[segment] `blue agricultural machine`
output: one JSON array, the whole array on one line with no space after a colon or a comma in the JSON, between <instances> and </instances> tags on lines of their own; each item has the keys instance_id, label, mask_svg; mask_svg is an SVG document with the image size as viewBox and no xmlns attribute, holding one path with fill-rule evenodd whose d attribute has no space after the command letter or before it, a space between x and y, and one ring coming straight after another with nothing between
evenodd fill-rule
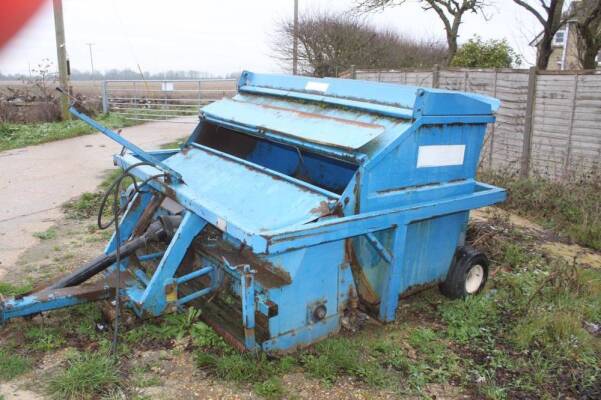
<instances>
[{"instance_id":1,"label":"blue agricultural machine","mask_svg":"<svg viewBox=\"0 0 601 400\"><path fill-rule=\"evenodd\" d=\"M77 270L44 287L0 303L0 322L94 300L117 298L140 316L156 316L187 306L202 308L202 318L239 350L291 351L339 332L344 317L359 310L383 322L392 321L401 295L438 283L445 294L456 298L478 293L487 281L488 259L464 243L469 210L504 201L505 190L474 180L488 122L492 123L499 103L496 99L466 93L364 81L263 74L244 72L240 77L237 96L202 107L198 124L181 149L145 151L71 107L71 113L125 147L113 160L124 172L114 188L115 231L103 254ZM118 190L123 177L135 177L137 183L125 191Z\"/></svg>"}]
</instances>

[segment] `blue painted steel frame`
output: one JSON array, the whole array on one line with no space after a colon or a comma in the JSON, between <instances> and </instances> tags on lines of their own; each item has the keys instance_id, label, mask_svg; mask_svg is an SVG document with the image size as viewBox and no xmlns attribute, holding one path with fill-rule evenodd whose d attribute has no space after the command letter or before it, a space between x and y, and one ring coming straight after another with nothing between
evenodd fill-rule
<instances>
[{"instance_id":1,"label":"blue painted steel frame","mask_svg":"<svg viewBox=\"0 0 601 400\"><path fill-rule=\"evenodd\" d=\"M191 243L207 224L207 222L196 214L188 211L185 214L167 249L157 267L148 285L142 293L140 298L136 299L138 291L131 292L130 295L139 308L156 316L160 315L165 309L168 303L166 292L166 286L174 283L173 278Z\"/></svg>"},{"instance_id":2,"label":"blue painted steel frame","mask_svg":"<svg viewBox=\"0 0 601 400\"><path fill-rule=\"evenodd\" d=\"M179 306L213 291L220 282L216 274L230 267L207 262L184 276L174 277L190 246L208 223L224 231L224 240L238 241L249 247L257 255L284 267L291 276L292 284L268 290L262 287L250 266L245 265L242 271L226 271L235 278L233 285L242 302L242 325L244 329L244 346L250 350L257 349L255 312L271 313L267 301L281 300L283 304L300 297L302 301L294 310L307 309L305 324L299 326L298 315L286 315L286 309L281 309L273 328L275 333L261 345L264 350L286 349L324 337L339 329L339 316L355 288L343 245L346 239L365 236L372 249L387 265L379 306L379 318L383 321L393 321L402 285L403 269L412 232L417 232L416 224L430 224L428 220L445 219L443 225L453 223L459 232L461 223L467 220L467 211L505 200L505 190L474 181L473 176L461 177L461 181L435 181L442 195L434 198L421 197L421 187L401 186L384 193L361 191L370 185L369 176L379 162L420 131L422 141L428 128L440 125L451 131L451 125L470 126L456 135L480 134L484 124L494 121L492 113L498 106L498 101L482 96L427 89L325 79L316 86L313 78L255 74L244 71L239 82L239 92L256 95L340 106L358 111L405 120L402 132L395 137L391 133L398 125L381 134L387 137L353 151L345 151L317 143L291 138L258 126L251 126L239 121L222 119L217 115L201 115L201 121L186 145L220 155L247 167L324 195L330 210L352 197L346 216L332 216L279 229L260 231L245 229L196 199L190 185L181 181L182 171L176 171L166 159L176 154L172 151L147 152L71 107L70 112L134 153L114 157L124 169L142 160L152 164L135 168L130 173L144 180L164 170L174 179L152 180L147 186L172 198L185 208L182 221L165 251L142 256L142 261L161 258L151 280L134 271L140 282L128 282L124 291L137 311L159 316L171 304ZM295 146L340 160L351 161L359 166L342 196L287 175L194 142L206 121L225 127L279 143ZM70 290L58 290L46 298L33 295L4 303L0 320L75 304L86 300L70 294ZM121 242L129 238L154 193L139 193L121 221ZM211 285L181 298L177 297L177 286L205 275L210 275ZM328 305L327 316L319 321L312 320L312 307L317 304ZM327 277L316 278L314 269L309 276L305 275L308 260L317 268L327 272ZM389 202L390 197L401 192L415 195L404 203ZM366 210L360 207L368 201L377 201L375 208ZM382 240L382 231L393 232L391 241ZM105 252L113 250L117 244L113 236ZM475 163L473 148L467 162ZM481 146L476 138L470 144ZM466 167L468 176L473 171Z\"/></svg>"},{"instance_id":3,"label":"blue painted steel frame","mask_svg":"<svg viewBox=\"0 0 601 400\"><path fill-rule=\"evenodd\" d=\"M181 175L164 164L153 156L115 132L106 127L84 114L79 112L73 106L69 108L69 112L97 130L123 146L138 156L141 160L155 165L163 171L167 173L177 180L181 180Z\"/></svg>"}]
</instances>

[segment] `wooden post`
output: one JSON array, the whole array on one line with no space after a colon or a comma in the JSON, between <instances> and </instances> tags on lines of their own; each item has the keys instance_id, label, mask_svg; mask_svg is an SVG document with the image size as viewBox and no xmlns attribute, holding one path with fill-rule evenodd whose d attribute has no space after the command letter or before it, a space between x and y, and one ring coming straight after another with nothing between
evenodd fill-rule
<instances>
[{"instance_id":1,"label":"wooden post","mask_svg":"<svg viewBox=\"0 0 601 400\"><path fill-rule=\"evenodd\" d=\"M528 88L526 110L524 129L523 144L521 161L520 174L521 177L528 177L529 173L530 165L533 126L534 118L534 110L536 98L536 92L537 70L535 66L532 66L529 71Z\"/></svg>"},{"instance_id":2,"label":"wooden post","mask_svg":"<svg viewBox=\"0 0 601 400\"><path fill-rule=\"evenodd\" d=\"M62 0L53 0L53 6L55 27L56 43L60 85L63 90L67 93L69 92L68 71L65 36L62 6ZM69 107L69 97L65 94L61 94L61 111L63 120L70 120Z\"/></svg>"},{"instance_id":3,"label":"wooden post","mask_svg":"<svg viewBox=\"0 0 601 400\"><path fill-rule=\"evenodd\" d=\"M439 88L440 69L440 65L439 64L435 64L433 67L432 74L433 74L432 79L432 88Z\"/></svg>"}]
</instances>

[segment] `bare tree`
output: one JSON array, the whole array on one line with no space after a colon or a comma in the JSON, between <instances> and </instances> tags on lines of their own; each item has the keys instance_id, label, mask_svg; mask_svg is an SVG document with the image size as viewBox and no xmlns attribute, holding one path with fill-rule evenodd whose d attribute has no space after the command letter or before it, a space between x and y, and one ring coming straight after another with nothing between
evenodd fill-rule
<instances>
[{"instance_id":1,"label":"bare tree","mask_svg":"<svg viewBox=\"0 0 601 400\"><path fill-rule=\"evenodd\" d=\"M562 13L565 4L565 0L512 0L517 4L522 7L535 16L543 28L538 46L538 50L536 64L537 68L543 70L547 69L550 57L552 53L553 49L552 45L554 36L565 22L565 18Z\"/></svg>"},{"instance_id":2,"label":"bare tree","mask_svg":"<svg viewBox=\"0 0 601 400\"><path fill-rule=\"evenodd\" d=\"M293 46L295 35L297 35L298 45L299 73L317 76L334 76L353 65L363 68L382 68L427 67L441 62L447 56L444 44L434 41L417 41L405 38L393 31L377 29L358 17L348 15L314 12L299 16L298 30L294 29L293 21L287 19L281 23L276 31L273 48L275 57L286 67L292 66Z\"/></svg>"},{"instance_id":3,"label":"bare tree","mask_svg":"<svg viewBox=\"0 0 601 400\"><path fill-rule=\"evenodd\" d=\"M417 0L421 3L424 10L431 10L435 12L443 24L445 29L448 48L448 52L446 64L450 64L458 49L458 45L459 29L465 14L469 12L484 15L484 10L488 5L488 1L484 0ZM371 11L405 4L407 0L356 0L357 5L356 9L360 11Z\"/></svg>"},{"instance_id":4,"label":"bare tree","mask_svg":"<svg viewBox=\"0 0 601 400\"><path fill-rule=\"evenodd\" d=\"M601 0L583 0L575 6L574 14L578 36L578 52L581 65L585 69L596 69L597 65L596 57L601 50Z\"/></svg>"}]
</instances>

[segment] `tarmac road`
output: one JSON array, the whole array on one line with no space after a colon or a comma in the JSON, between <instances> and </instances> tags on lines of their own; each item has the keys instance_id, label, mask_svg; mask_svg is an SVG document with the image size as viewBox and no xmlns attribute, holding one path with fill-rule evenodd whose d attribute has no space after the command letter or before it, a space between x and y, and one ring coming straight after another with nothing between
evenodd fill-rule
<instances>
[{"instance_id":1,"label":"tarmac road","mask_svg":"<svg viewBox=\"0 0 601 400\"><path fill-rule=\"evenodd\" d=\"M102 134L94 134L85 136L7 151L0 152L0 280L6 274L19 267L18 260L20 255L39 240L32 235L36 232L46 231L58 219L63 217L61 205L70 199L86 191L94 191L102 180L105 171L113 167L112 155L120 151L120 146ZM189 135L194 127L193 119L186 119L187 123L154 122L123 129L122 135L144 149L158 148L161 144L168 143Z\"/></svg>"}]
</instances>

